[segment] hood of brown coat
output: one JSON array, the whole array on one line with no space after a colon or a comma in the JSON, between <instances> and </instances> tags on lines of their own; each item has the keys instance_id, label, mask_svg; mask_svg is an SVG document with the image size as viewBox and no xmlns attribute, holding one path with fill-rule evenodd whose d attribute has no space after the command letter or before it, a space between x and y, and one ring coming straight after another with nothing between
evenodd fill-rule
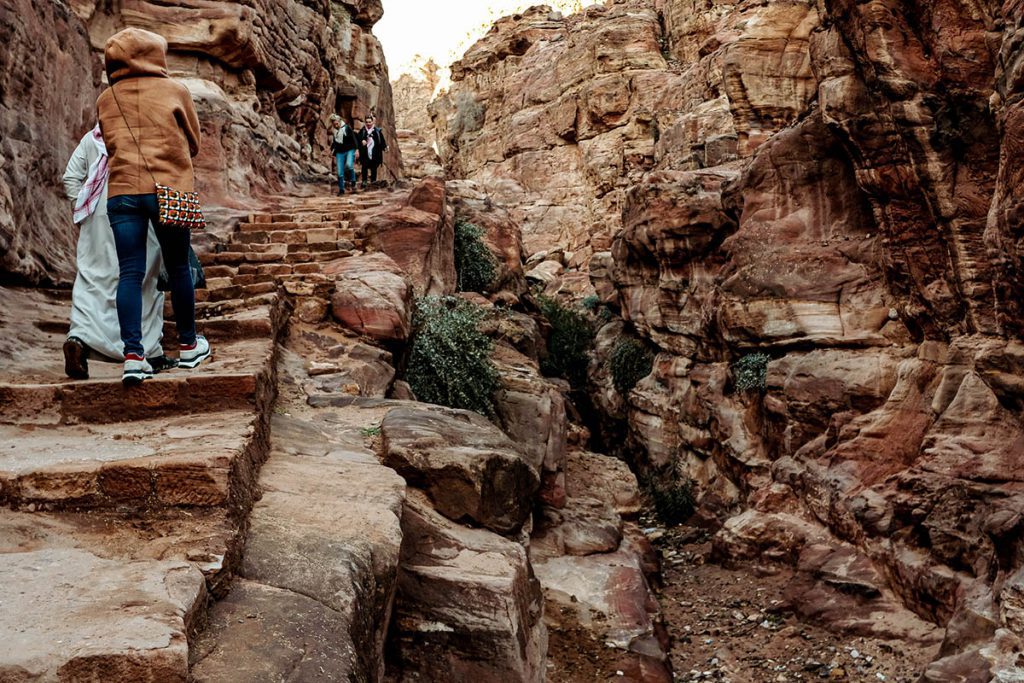
<instances>
[{"instance_id":1,"label":"hood of brown coat","mask_svg":"<svg viewBox=\"0 0 1024 683\"><path fill-rule=\"evenodd\" d=\"M127 28L112 36L107 42L105 48L105 66L110 84L125 78L144 76L167 76L166 56L168 47L166 39L158 34L138 28Z\"/></svg>"}]
</instances>

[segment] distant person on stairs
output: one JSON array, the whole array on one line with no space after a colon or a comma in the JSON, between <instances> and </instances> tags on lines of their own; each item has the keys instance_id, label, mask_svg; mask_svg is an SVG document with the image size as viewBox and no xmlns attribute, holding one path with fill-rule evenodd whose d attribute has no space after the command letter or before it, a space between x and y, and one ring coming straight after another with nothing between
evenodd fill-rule
<instances>
[{"instance_id":1,"label":"distant person on stairs","mask_svg":"<svg viewBox=\"0 0 1024 683\"><path fill-rule=\"evenodd\" d=\"M125 360L122 382L132 386L152 377L154 370L146 358L141 332L142 286L146 273L146 241L149 222L154 224L168 276L180 347L179 367L194 368L211 355L208 341L196 333L194 287L189 263L190 231L160 226L156 189L158 183L186 193L194 190L192 159L200 149L200 124L188 89L168 76L166 62L167 42L162 36L137 28L127 28L112 36L105 45L105 65L110 87L101 94L97 102L100 124L109 154L109 195L107 207L118 256L120 275L117 294L117 309Z\"/></svg>"},{"instance_id":2,"label":"distant person on stairs","mask_svg":"<svg viewBox=\"0 0 1024 683\"><path fill-rule=\"evenodd\" d=\"M108 155L98 124L83 137L68 163L63 178L66 194L73 203L73 221L80 227L77 248L77 273L73 289L70 331L63 348L66 374L75 379L88 379L88 357L95 353L106 360L122 362L124 358L116 310L116 297L119 277L116 247L107 214ZM142 344L155 371L172 367L176 362L163 355L162 347L164 294L157 289L157 278L161 265L159 246L154 232L150 227L147 231L145 278L142 290Z\"/></svg>"},{"instance_id":3,"label":"distant person on stairs","mask_svg":"<svg viewBox=\"0 0 1024 683\"><path fill-rule=\"evenodd\" d=\"M364 127L359 131L358 136L360 148L361 176L361 185L364 190L367 186L367 179L371 183L377 183L377 171L383 160L383 156L388 147L382 130L375 126L375 118L373 114L368 114L364 120Z\"/></svg>"},{"instance_id":4,"label":"distant person on stairs","mask_svg":"<svg viewBox=\"0 0 1024 683\"><path fill-rule=\"evenodd\" d=\"M344 195L347 187L354 193L356 189L356 183L355 162L358 146L356 135L351 126L341 117L336 114L331 116L332 131L331 142L331 149L335 157L338 181L338 195Z\"/></svg>"}]
</instances>

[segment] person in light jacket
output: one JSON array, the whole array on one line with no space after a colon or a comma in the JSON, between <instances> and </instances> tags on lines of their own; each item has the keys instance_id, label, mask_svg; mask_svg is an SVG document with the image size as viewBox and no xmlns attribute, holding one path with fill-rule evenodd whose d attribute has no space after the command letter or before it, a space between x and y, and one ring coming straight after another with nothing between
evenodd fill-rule
<instances>
[{"instance_id":1,"label":"person in light jacket","mask_svg":"<svg viewBox=\"0 0 1024 683\"><path fill-rule=\"evenodd\" d=\"M123 362L123 344L121 340L116 308L118 280L118 262L114 240L107 214L108 155L98 124L82 138L67 165L63 178L66 195L73 203L73 219L79 230L77 245L77 272L72 294L72 305L69 334L63 348L66 374L75 379L88 379L88 359L92 354L103 360ZM159 244L151 227L147 232L145 277L142 289L142 345L155 371L171 367L175 364L164 356L162 348L164 294L157 289L157 278L161 265Z\"/></svg>"},{"instance_id":2,"label":"person in light jacket","mask_svg":"<svg viewBox=\"0 0 1024 683\"><path fill-rule=\"evenodd\" d=\"M200 125L188 88L168 76L166 62L167 42L162 36L137 28L127 28L112 36L105 45L105 66L110 86L98 97L97 106L101 128L109 153L108 213L118 254L120 277L116 301L125 360L122 382L130 387L152 377L154 368L146 360L141 331L141 289L145 275L147 225L153 221L167 272L180 347L178 367L193 368L211 356L209 341L196 333L194 284L189 263L190 231L160 226L156 187L157 183L181 192L194 192L192 157L199 153Z\"/></svg>"}]
</instances>

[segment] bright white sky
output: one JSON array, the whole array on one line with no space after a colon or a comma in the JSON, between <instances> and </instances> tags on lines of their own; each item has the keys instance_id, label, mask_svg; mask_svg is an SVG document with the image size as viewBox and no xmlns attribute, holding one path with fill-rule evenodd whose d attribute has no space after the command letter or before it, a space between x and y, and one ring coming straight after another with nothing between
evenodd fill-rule
<instances>
[{"instance_id":1,"label":"bright white sky","mask_svg":"<svg viewBox=\"0 0 1024 683\"><path fill-rule=\"evenodd\" d=\"M443 0L439 2L424 0L383 0L384 16L374 27L373 32L382 42L392 81L404 73L416 73L416 57L432 58L442 67L446 67L462 56L466 49L487 32L494 20L539 4L546 4L564 11L577 4L576 0Z\"/></svg>"}]
</instances>

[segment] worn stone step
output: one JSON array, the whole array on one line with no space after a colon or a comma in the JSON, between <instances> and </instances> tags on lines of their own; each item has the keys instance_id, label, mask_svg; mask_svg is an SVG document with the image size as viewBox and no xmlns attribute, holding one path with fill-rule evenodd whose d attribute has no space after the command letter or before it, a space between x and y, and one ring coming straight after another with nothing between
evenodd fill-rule
<instances>
[{"instance_id":1,"label":"worn stone step","mask_svg":"<svg viewBox=\"0 0 1024 683\"><path fill-rule=\"evenodd\" d=\"M287 309L284 299L276 293L276 286L273 293L254 296L246 302L240 299L212 302L196 302L197 331L207 337L211 342L218 343L247 339L274 338L282 328L287 315ZM165 302L164 346L169 350L174 348L177 340L177 334L172 306L168 298Z\"/></svg>"},{"instance_id":2,"label":"worn stone step","mask_svg":"<svg viewBox=\"0 0 1024 683\"><path fill-rule=\"evenodd\" d=\"M370 418L365 411L355 411L349 420L334 414L302 419L274 415L271 456L259 476L262 497L253 507L240 576L229 596L212 607L209 625L194 647L192 675L196 682L223 683L287 680L383 680L383 650L396 583L402 538L400 523L406 483L391 470L379 464L360 432Z\"/></svg>"},{"instance_id":3,"label":"worn stone step","mask_svg":"<svg viewBox=\"0 0 1024 683\"><path fill-rule=\"evenodd\" d=\"M196 301L211 302L248 298L277 291L277 284L272 281L245 285L231 284L221 287L213 287L203 290L196 290Z\"/></svg>"},{"instance_id":4,"label":"worn stone step","mask_svg":"<svg viewBox=\"0 0 1024 683\"><path fill-rule=\"evenodd\" d=\"M221 507L236 503L234 497L252 497L252 475L266 453L266 434L253 410L219 411L214 404L208 413L119 423L40 426L0 425L0 487L0 504L17 508L31 506L35 509L157 508L170 506Z\"/></svg>"},{"instance_id":5,"label":"worn stone step","mask_svg":"<svg viewBox=\"0 0 1024 683\"><path fill-rule=\"evenodd\" d=\"M222 316L238 314L245 311L254 310L264 306L275 307L283 307L283 301L279 293L273 292L252 297L248 299L236 299L214 302L196 302L196 316L199 323L199 331L204 333L203 320ZM167 307L164 314L168 319L172 318L172 311Z\"/></svg>"},{"instance_id":6,"label":"worn stone step","mask_svg":"<svg viewBox=\"0 0 1024 683\"><path fill-rule=\"evenodd\" d=\"M100 558L86 551L73 549L49 549L0 555L0 605L0 642L0 681L186 681L188 677L188 635L205 606L206 593L202 574L188 562L147 560L127 562Z\"/></svg>"},{"instance_id":7,"label":"worn stone step","mask_svg":"<svg viewBox=\"0 0 1024 683\"><path fill-rule=\"evenodd\" d=\"M286 222L278 222L240 223L238 228L240 232L269 232L299 230L306 230L313 227L320 228L332 228L342 230L348 229L349 225L348 220L337 220L333 221L305 222L292 221Z\"/></svg>"},{"instance_id":8,"label":"worn stone step","mask_svg":"<svg viewBox=\"0 0 1024 683\"><path fill-rule=\"evenodd\" d=\"M37 363L32 374L4 373L0 382L0 424L70 424L84 422L100 424L230 409L267 409L274 392L272 362L275 350L274 339L242 340L213 346L213 358L194 370L174 370L163 373L137 387L122 387L120 363L90 362L90 379L74 381L64 376L62 356L58 352L47 356L47 365Z\"/></svg>"},{"instance_id":9,"label":"worn stone step","mask_svg":"<svg viewBox=\"0 0 1024 683\"><path fill-rule=\"evenodd\" d=\"M237 268L229 265L212 265L204 268L204 273L207 279L221 277L232 277L237 274L238 270Z\"/></svg>"},{"instance_id":10,"label":"worn stone step","mask_svg":"<svg viewBox=\"0 0 1024 683\"><path fill-rule=\"evenodd\" d=\"M339 241L330 241L326 242L307 243L288 245L288 253L307 252L313 253L320 252L336 251L344 248ZM352 242L345 241L348 245Z\"/></svg>"},{"instance_id":11,"label":"worn stone step","mask_svg":"<svg viewBox=\"0 0 1024 683\"><path fill-rule=\"evenodd\" d=\"M267 263L280 261L286 255L288 244L232 244L229 250L218 252L209 252L198 257L203 266L212 265L232 265L237 266L244 263Z\"/></svg>"},{"instance_id":12,"label":"worn stone step","mask_svg":"<svg viewBox=\"0 0 1024 683\"><path fill-rule=\"evenodd\" d=\"M354 239L355 233L350 229L312 227L306 230L270 231L237 232L232 235L228 243L234 251L233 244L298 244L329 241L336 241L344 239ZM245 251L245 249L238 249L235 251Z\"/></svg>"}]
</instances>

